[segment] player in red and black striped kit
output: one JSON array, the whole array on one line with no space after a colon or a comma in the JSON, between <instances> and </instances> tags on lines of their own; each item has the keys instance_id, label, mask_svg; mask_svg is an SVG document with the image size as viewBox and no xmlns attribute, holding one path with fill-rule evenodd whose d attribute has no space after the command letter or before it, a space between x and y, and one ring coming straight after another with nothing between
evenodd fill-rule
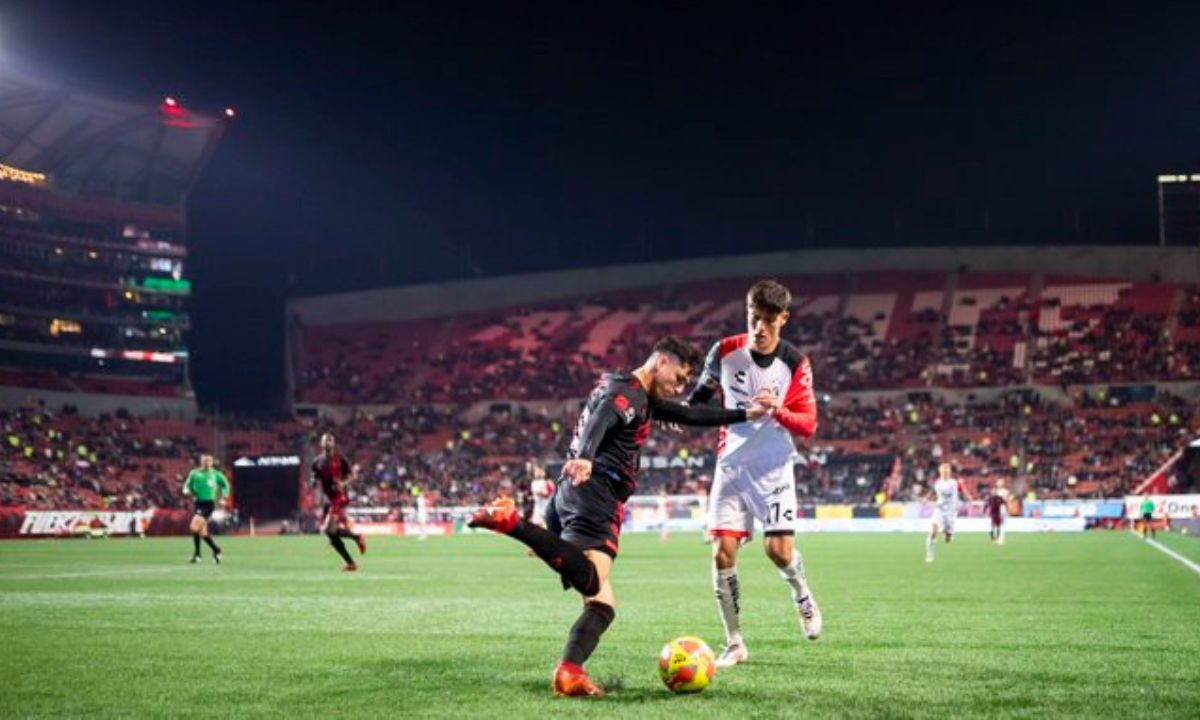
<instances>
[{"instance_id":1,"label":"player in red and black striped kit","mask_svg":"<svg viewBox=\"0 0 1200 720\"><path fill-rule=\"evenodd\" d=\"M327 501L325 505L321 524L330 544L345 562L343 570L349 572L357 571L357 566L344 544L343 538L351 538L356 544L361 555L366 553L366 543L362 535L352 532L346 509L350 502L345 485L347 479L353 475L352 467L346 458L336 450L336 440L332 434L325 433L320 440L322 451L313 461L311 468L312 477L319 483Z\"/></svg>"},{"instance_id":2,"label":"player in red and black striped kit","mask_svg":"<svg viewBox=\"0 0 1200 720\"><path fill-rule=\"evenodd\" d=\"M616 556L625 501L636 491L640 452L650 433L651 420L699 426L719 426L763 417L778 404L768 390L760 395L746 408L693 408L668 400L682 391L701 362L701 354L688 343L672 336L659 341L644 364L630 373L605 374L591 394L577 424L567 460L546 514L546 528L524 521L510 498L502 498L476 512L468 524L506 534L529 546L562 580L564 588L575 588L584 598L584 609L569 634L563 657L555 669L552 688L557 695L602 696L605 691L590 680L582 667L614 618L614 592L608 576Z\"/></svg>"}]
</instances>

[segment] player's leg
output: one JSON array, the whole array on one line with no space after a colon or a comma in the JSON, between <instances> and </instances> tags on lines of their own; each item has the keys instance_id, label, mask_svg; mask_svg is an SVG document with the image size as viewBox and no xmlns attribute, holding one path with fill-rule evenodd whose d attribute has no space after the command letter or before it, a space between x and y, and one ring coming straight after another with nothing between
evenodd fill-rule
<instances>
[{"instance_id":1,"label":"player's leg","mask_svg":"<svg viewBox=\"0 0 1200 720\"><path fill-rule=\"evenodd\" d=\"M935 556L935 545L939 533L940 519L940 511L936 510L931 520L929 533L926 537L925 546L925 559L928 564L934 562Z\"/></svg>"},{"instance_id":2,"label":"player's leg","mask_svg":"<svg viewBox=\"0 0 1200 720\"><path fill-rule=\"evenodd\" d=\"M808 583L801 554L794 544L794 536L787 531L768 531L764 538L764 545L768 556L779 570L781 577L789 587L798 618L807 638L811 640L820 638L823 626L822 614Z\"/></svg>"},{"instance_id":3,"label":"player's leg","mask_svg":"<svg viewBox=\"0 0 1200 720\"><path fill-rule=\"evenodd\" d=\"M341 509L335 505L331 505L324 517L323 530L330 545L344 561L344 570L349 571L357 570L357 566L345 545L339 533L339 518L341 514Z\"/></svg>"},{"instance_id":4,"label":"player's leg","mask_svg":"<svg viewBox=\"0 0 1200 720\"><path fill-rule=\"evenodd\" d=\"M193 554L190 560L191 563L198 563L201 559L201 530L205 522L203 518L199 513L199 508L190 520L189 529L193 543Z\"/></svg>"},{"instance_id":5,"label":"player's leg","mask_svg":"<svg viewBox=\"0 0 1200 720\"><path fill-rule=\"evenodd\" d=\"M1004 545L1005 541L1005 531L1006 519L1004 515L1001 515L999 523L997 528L998 544Z\"/></svg>"},{"instance_id":6,"label":"player's leg","mask_svg":"<svg viewBox=\"0 0 1200 720\"><path fill-rule=\"evenodd\" d=\"M367 550L364 535L353 532L351 523L345 506L341 506L337 513L337 533L339 537L348 538L354 541L361 555L365 555Z\"/></svg>"},{"instance_id":7,"label":"player's leg","mask_svg":"<svg viewBox=\"0 0 1200 720\"><path fill-rule=\"evenodd\" d=\"M952 513L944 513L942 519L942 525L945 541L948 544L952 542L955 530L956 515Z\"/></svg>"},{"instance_id":8,"label":"player's leg","mask_svg":"<svg viewBox=\"0 0 1200 720\"><path fill-rule=\"evenodd\" d=\"M749 538L752 527L752 517L736 486L737 470L724 466L717 466L708 500L707 532L712 541L712 576L715 600L725 633L724 646L717 660L718 667L728 667L747 661L748 654L740 628L740 587L736 564L740 545Z\"/></svg>"},{"instance_id":9,"label":"player's leg","mask_svg":"<svg viewBox=\"0 0 1200 720\"><path fill-rule=\"evenodd\" d=\"M750 493L746 500L764 527L764 550L789 587L798 618L808 639L815 640L821 635L822 617L806 577L802 556L794 542L795 521L797 510L794 469L790 462L782 466L758 472L751 476Z\"/></svg>"},{"instance_id":10,"label":"player's leg","mask_svg":"<svg viewBox=\"0 0 1200 720\"><path fill-rule=\"evenodd\" d=\"M600 583L598 591L592 596L584 598L583 610L569 632L562 658L555 669L551 688L556 694L570 696L603 696L604 690L589 679L582 667L596 649L601 637L615 619L615 597L609 577L614 559L608 552L594 549L583 551L596 570Z\"/></svg>"},{"instance_id":11,"label":"player's leg","mask_svg":"<svg viewBox=\"0 0 1200 720\"><path fill-rule=\"evenodd\" d=\"M208 503L204 508L200 525L200 533L203 540L209 547L212 553L215 562L220 563L222 550L211 537L208 526L214 507L214 503Z\"/></svg>"},{"instance_id":12,"label":"player's leg","mask_svg":"<svg viewBox=\"0 0 1200 720\"><path fill-rule=\"evenodd\" d=\"M514 538L528 547L563 579L564 586L573 588L587 598L599 593L600 582L596 567L579 547L549 528L543 528L523 520L510 498L501 498L477 511L468 523L468 527L482 527ZM619 510L619 503L599 478L593 478L578 487L568 482L559 483L547 514L547 523L564 534L573 525L580 523L591 525L611 522Z\"/></svg>"},{"instance_id":13,"label":"player's leg","mask_svg":"<svg viewBox=\"0 0 1200 720\"><path fill-rule=\"evenodd\" d=\"M743 639L740 624L740 584L736 567L737 556L743 538L732 535L717 534L713 541L713 581L715 598L725 634L724 645L716 661L718 667L730 667L747 661L750 655Z\"/></svg>"}]
</instances>

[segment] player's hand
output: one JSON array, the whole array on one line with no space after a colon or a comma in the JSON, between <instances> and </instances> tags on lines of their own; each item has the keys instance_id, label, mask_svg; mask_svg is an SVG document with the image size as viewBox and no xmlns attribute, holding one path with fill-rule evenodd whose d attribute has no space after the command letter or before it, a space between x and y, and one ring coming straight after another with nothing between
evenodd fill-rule
<instances>
[{"instance_id":1,"label":"player's hand","mask_svg":"<svg viewBox=\"0 0 1200 720\"><path fill-rule=\"evenodd\" d=\"M768 389L762 389L754 397L751 406L746 409L747 420L752 421L759 419L764 416L773 413L777 408L777 399L775 393Z\"/></svg>"},{"instance_id":2,"label":"player's hand","mask_svg":"<svg viewBox=\"0 0 1200 720\"><path fill-rule=\"evenodd\" d=\"M764 388L759 390L753 398L753 402L765 404L769 407L771 412L779 409L782 405L782 397L778 395L771 389Z\"/></svg>"},{"instance_id":3,"label":"player's hand","mask_svg":"<svg viewBox=\"0 0 1200 720\"><path fill-rule=\"evenodd\" d=\"M590 478L592 471L592 461L584 459L570 459L564 465L562 471L563 476L571 479L573 485L577 486L582 484Z\"/></svg>"}]
</instances>

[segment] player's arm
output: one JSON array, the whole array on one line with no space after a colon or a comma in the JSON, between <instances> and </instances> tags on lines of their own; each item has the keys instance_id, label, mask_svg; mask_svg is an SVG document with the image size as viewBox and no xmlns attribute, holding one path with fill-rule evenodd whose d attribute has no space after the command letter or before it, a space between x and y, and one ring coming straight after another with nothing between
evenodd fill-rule
<instances>
[{"instance_id":1,"label":"player's arm","mask_svg":"<svg viewBox=\"0 0 1200 720\"><path fill-rule=\"evenodd\" d=\"M654 419L670 423L694 426L721 426L746 422L749 417L749 413L746 409L738 408L731 409L699 406L695 407L678 402L663 400L652 401L651 410L651 415ZM761 416L764 412L758 412L757 416ZM751 408L758 408L762 406L756 405Z\"/></svg>"},{"instance_id":2,"label":"player's arm","mask_svg":"<svg viewBox=\"0 0 1200 720\"><path fill-rule=\"evenodd\" d=\"M807 357L803 358L793 374L791 382L780 407L774 413L775 419L792 434L811 437L815 434L817 423L817 405L813 386L811 366Z\"/></svg>"},{"instance_id":3,"label":"player's arm","mask_svg":"<svg viewBox=\"0 0 1200 720\"><path fill-rule=\"evenodd\" d=\"M585 460L589 462L593 460L601 442L610 430L625 424L625 414L617 408L617 403L611 398L607 398L590 413L582 431L579 436L579 442L573 459ZM622 397L625 406L628 407L628 400Z\"/></svg>"},{"instance_id":4,"label":"player's arm","mask_svg":"<svg viewBox=\"0 0 1200 720\"><path fill-rule=\"evenodd\" d=\"M593 461L600 444L609 431L624 424L634 416L633 408L628 398L620 395L606 397L595 409L589 412L583 428L580 432L572 449L572 456L563 466L562 475L570 479L575 486L587 481L591 475Z\"/></svg>"},{"instance_id":5,"label":"player's arm","mask_svg":"<svg viewBox=\"0 0 1200 720\"><path fill-rule=\"evenodd\" d=\"M185 479L182 490L182 494L186 497L192 495L191 487L194 475L194 471L190 471Z\"/></svg>"},{"instance_id":6,"label":"player's arm","mask_svg":"<svg viewBox=\"0 0 1200 720\"><path fill-rule=\"evenodd\" d=\"M223 506L224 502L230 495L230 485L226 476L221 472L219 470L217 474L219 490L218 488L217 506Z\"/></svg>"},{"instance_id":7,"label":"player's arm","mask_svg":"<svg viewBox=\"0 0 1200 720\"><path fill-rule=\"evenodd\" d=\"M966 502L974 502L974 498L968 490L966 485L963 481L959 480L958 483L958 489L960 494Z\"/></svg>"},{"instance_id":8,"label":"player's arm","mask_svg":"<svg viewBox=\"0 0 1200 720\"><path fill-rule=\"evenodd\" d=\"M686 400L686 404L690 406L703 405L711 401L720 387L720 363L721 359L720 346L720 340L711 347L706 357L703 369L694 388Z\"/></svg>"},{"instance_id":9,"label":"player's arm","mask_svg":"<svg viewBox=\"0 0 1200 720\"><path fill-rule=\"evenodd\" d=\"M318 472L317 461L313 460L310 464L308 481L307 485L310 490L314 490L319 483L319 476Z\"/></svg>"}]
</instances>

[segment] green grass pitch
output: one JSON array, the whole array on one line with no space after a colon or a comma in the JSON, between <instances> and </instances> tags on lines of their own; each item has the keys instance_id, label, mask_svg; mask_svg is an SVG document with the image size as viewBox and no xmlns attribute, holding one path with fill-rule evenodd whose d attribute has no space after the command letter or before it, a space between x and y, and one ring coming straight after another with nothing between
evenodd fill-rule
<instances>
[{"instance_id":1,"label":"green grass pitch","mask_svg":"<svg viewBox=\"0 0 1200 720\"><path fill-rule=\"evenodd\" d=\"M639 717L687 718L908 717L1199 717L1200 713L1200 575L1126 533L1014 535L1000 548L978 535L961 536L926 566L919 535L801 535L809 575L825 615L825 637L809 643L799 633L786 590L755 541L742 555L743 623L752 663L720 673L709 690L698 696L671 696L656 678L656 653L673 636L698 633L716 647L722 638L709 583L708 549L696 535L627 536L613 576L619 604L616 621L588 665L594 677L619 686L604 700L552 699L548 677L578 610L578 597L561 591L556 577L512 540L491 536L373 540L358 575L342 574L335 556L321 537L224 539L226 564L187 565L189 539L7 542L0 546L0 717L504 718ZM1176 537L1171 542L1194 554L1200 540Z\"/></svg>"}]
</instances>

